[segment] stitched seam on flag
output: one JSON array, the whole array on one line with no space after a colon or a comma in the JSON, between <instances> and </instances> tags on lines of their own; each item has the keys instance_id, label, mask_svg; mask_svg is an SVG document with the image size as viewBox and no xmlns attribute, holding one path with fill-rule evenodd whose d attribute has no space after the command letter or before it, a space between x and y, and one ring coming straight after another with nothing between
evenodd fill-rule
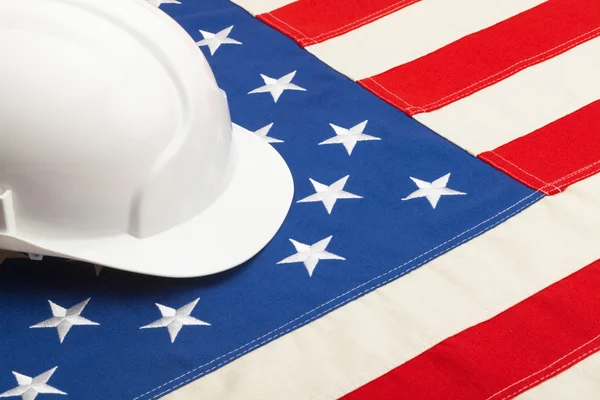
<instances>
[{"instance_id":1,"label":"stitched seam on flag","mask_svg":"<svg viewBox=\"0 0 600 400\"><path fill-rule=\"evenodd\" d=\"M596 27L590 31L558 45L551 49L545 51L536 55L520 61L505 69L479 81L444 97L436 101L420 106L413 106L414 108L424 112L430 111L433 108L437 108L452 102L462 97L465 97L479 90L484 87L492 85L512 74L544 60L548 59L564 52L574 47L599 35L600 33L600 27Z\"/></svg>"},{"instance_id":2,"label":"stitched seam on flag","mask_svg":"<svg viewBox=\"0 0 600 400\"><path fill-rule=\"evenodd\" d=\"M563 370L567 368L592 354L592 353L597 352L600 348L600 346L598 346L585 353L568 363L548 374L542 377L512 394L500 400L505 400L520 393L546 379L557 374Z\"/></svg>"},{"instance_id":3,"label":"stitched seam on flag","mask_svg":"<svg viewBox=\"0 0 600 400\"><path fill-rule=\"evenodd\" d=\"M560 366L549 373L506 396L499 400L505 400L514 396L533 386L551 376L563 370L594 352L600 349L600 346L597 346L592 349L584 353L578 357L564 364L559 364ZM537 375L559 363L570 356L597 340L600 339L600 335L597 336L561 357L555 361L543 368L508 386L485 399L485 400L489 400L512 387L517 385Z\"/></svg>"},{"instance_id":4,"label":"stitched seam on flag","mask_svg":"<svg viewBox=\"0 0 600 400\"><path fill-rule=\"evenodd\" d=\"M545 51L529 58L522 60L499 72L477 82L450 95L444 97L436 101L419 107L414 106L425 113L428 109L437 108L452 102L462 97L465 97L479 90L484 87L492 85L514 73L524 69L541 61L549 59L599 35L600 33L600 26L588 32Z\"/></svg>"},{"instance_id":5,"label":"stitched seam on flag","mask_svg":"<svg viewBox=\"0 0 600 400\"><path fill-rule=\"evenodd\" d=\"M306 39L301 45L307 45L316 44L320 41L324 41L332 37L341 35L363 25L390 14L404 7L419 1L421 0L401 0L373 13L334 29Z\"/></svg>"},{"instance_id":6,"label":"stitched seam on flag","mask_svg":"<svg viewBox=\"0 0 600 400\"><path fill-rule=\"evenodd\" d=\"M154 396L152 399L155 399L170 391L182 386L191 381L207 374L225 364L263 345L268 342L284 335L291 331L316 319L334 309L344 305L370 291L378 288L410 272L441 254L444 253L444 249L438 253L405 271L401 272L382 282L366 289L359 293L347 299L292 327L283 332L277 333L271 337L266 339L260 343L253 346L210 368ZM537 198L532 201L501 220L495 223L482 232L476 233L447 249L446 252L451 250L474 237L496 226L536 201L540 198ZM370 280L371 281L381 277L401 267L401 266ZM536 193L534 193L521 200L522 201ZM188 375L191 371L183 375ZM182 378L180 377L170 382ZM517 201L513 206L519 203ZM160 385L165 386L166 384Z\"/></svg>"},{"instance_id":7,"label":"stitched seam on flag","mask_svg":"<svg viewBox=\"0 0 600 400\"><path fill-rule=\"evenodd\" d=\"M367 82L371 82L375 84L382 89L397 99L404 103L405 106L409 106L403 110L408 113L408 109L414 106L399 96L399 95L395 94L382 85L373 78L366 78L361 82L362 84L376 93L385 100L393 104L402 108L400 104L399 106L396 101L391 98L386 96L376 89L367 84Z\"/></svg>"},{"instance_id":8,"label":"stitched seam on flag","mask_svg":"<svg viewBox=\"0 0 600 400\"><path fill-rule=\"evenodd\" d=\"M600 167L599 167L586 174L582 176L574 176L573 178L566 182L562 184L563 189L570 185L571 184L575 183L599 172L600 171ZM553 193L547 193L550 194L555 194Z\"/></svg>"},{"instance_id":9,"label":"stitched seam on flag","mask_svg":"<svg viewBox=\"0 0 600 400\"><path fill-rule=\"evenodd\" d=\"M539 190L548 195L554 193L551 191L544 191L549 186L554 187L558 192L562 192L564 188L578 180L585 178L597 172L595 171L584 176L580 177L575 177L571 180L561 184L562 188L555 185L554 184L585 170L600 162L599 160L552 182L551 183L547 183L541 179L523 169L517 165L501 156L494 151L489 152L493 154L515 167L524 173L536 179L545 184L545 186L539 189ZM370 81L374 83L382 89L407 105L410 105L410 103L396 95L383 86L378 82L372 78L368 78L360 82L366 87L376 92L381 97L391 103L397 105L393 100L379 92L376 88L369 87L367 82ZM502 167L493 161L486 158L486 161L505 173L510 174L510 171ZM406 109L407 113L410 114L409 109ZM531 185L530 186L536 187L539 185ZM526 179L521 178L524 183ZM598 31L600 28L596 28Z\"/></svg>"},{"instance_id":10,"label":"stitched seam on flag","mask_svg":"<svg viewBox=\"0 0 600 400\"><path fill-rule=\"evenodd\" d=\"M524 69L541 61L549 59L599 35L600 35L600 27L597 27L592 30L577 37L569 40L541 53L518 62L498 72L468 86L458 90L437 100L421 106L417 106L410 103L384 87L373 77L367 79L372 81L389 93L404 103L409 106L405 111L411 115L421 112L426 112L431 111L436 108L440 108L454 101L474 93L487 86L490 86L504 79L514 73Z\"/></svg>"},{"instance_id":11,"label":"stitched seam on flag","mask_svg":"<svg viewBox=\"0 0 600 400\"><path fill-rule=\"evenodd\" d=\"M553 183L548 183L544 181L538 177L528 172L512 162L506 159L494 151L490 151L490 153L498 157L502 160L516 168L520 171L544 184L544 187L552 186L553 187L560 192L562 191L558 186L551 184ZM515 171L511 171L505 167L501 166L497 163L490 159L489 159L484 155L482 155L481 158L484 158L486 162L490 163L495 167L504 172L508 174L515 173ZM521 179L524 183L528 183L526 178L521 177ZM530 185L537 188L538 185Z\"/></svg>"},{"instance_id":12,"label":"stitched seam on flag","mask_svg":"<svg viewBox=\"0 0 600 400\"><path fill-rule=\"evenodd\" d=\"M473 238L493 228L545 196L537 196L532 200L499 220L446 249L443 249L407 270L401 271L385 281L371 285L359 293L352 296L301 322L286 330L281 332L284 327L288 326L319 309L385 276L440 248L462 236L466 233L472 231L494 219L540 192L536 191L524 197L505 209L437 246L388 271L377 276L345 292L271 331L237 348L191 370L133 399L137 400L194 372L251 345L266 337L263 341L234 355L230 358L168 389L151 398L156 398L199 377L204 375L266 343L318 318L332 310L341 306L368 292L377 288L412 271L431 260Z\"/></svg>"},{"instance_id":13,"label":"stitched seam on flag","mask_svg":"<svg viewBox=\"0 0 600 400\"><path fill-rule=\"evenodd\" d=\"M554 186L558 189L559 188L555 186L550 183L544 181L540 178L527 171L520 167L516 164L511 161L510 161L494 151L491 151L491 153L513 166L524 173L536 179L542 183L546 185Z\"/></svg>"},{"instance_id":14,"label":"stitched seam on flag","mask_svg":"<svg viewBox=\"0 0 600 400\"><path fill-rule=\"evenodd\" d=\"M550 183L547 183L540 180L541 182L546 183L547 186L553 186L560 190L560 188L559 188L554 185L553 184L561 181L568 178L573 177L573 179L577 179L580 177L575 177L573 176L600 163L600 160L598 160L594 162L578 169L578 170L572 172L562 177L557 179ZM493 151L490 152L495 154L499 157L510 163L511 162L503 158ZM516 167L520 169L521 169L514 164L512 163ZM586 177L590 175L591 174L587 174ZM523 170L523 172L527 172L525 171ZM535 177L538 179L540 178ZM565 183L562 184L565 185Z\"/></svg>"},{"instance_id":15,"label":"stitched seam on flag","mask_svg":"<svg viewBox=\"0 0 600 400\"><path fill-rule=\"evenodd\" d=\"M572 184L576 182L584 179L599 172L600 170L600 165L596 168L584 175L578 175L582 172L600 163L600 159L596 161L553 181L553 182L545 184L542 188L538 189L547 195L549 195L562 192L565 188ZM497 168L510 175L510 171L509 171L490 160L486 159L485 161ZM550 190L545 190L550 186L555 188L557 192ZM560 183L558 187L555 185L564 180L567 181ZM500 156L492 151L493 154ZM523 182L528 183L524 180L523 178ZM520 168L515 165L515 167ZM504 160L508 162L510 161Z\"/></svg>"},{"instance_id":16,"label":"stitched seam on flag","mask_svg":"<svg viewBox=\"0 0 600 400\"><path fill-rule=\"evenodd\" d=\"M495 168L501 171L523 183L524 183L532 188L542 191L545 194L551 194L544 189L549 185L547 184L539 188L537 184L533 184L527 178L522 176L518 174L513 170L507 168L506 164L500 164L487 157L481 157L484 161L491 165ZM559 188L556 189L560 192L562 190Z\"/></svg>"},{"instance_id":17,"label":"stitched seam on flag","mask_svg":"<svg viewBox=\"0 0 600 400\"><path fill-rule=\"evenodd\" d=\"M600 161L596 161L596 162L585 167L560 179L559 181L564 179L570 176L572 176L571 178L561 184L564 187L568 186L568 185L573 183L576 181L597 173L600 168L600 165L598 168L594 169L589 173L583 176L573 176L586 169L588 169L592 166L599 163Z\"/></svg>"},{"instance_id":18,"label":"stitched seam on flag","mask_svg":"<svg viewBox=\"0 0 600 400\"><path fill-rule=\"evenodd\" d=\"M304 38L308 38L308 36L294 27L270 13L266 13L259 17L259 19L263 19L264 21L269 22L280 30L287 35L296 40L301 40ZM293 30L302 35L299 37L293 34L284 28L281 24L283 24ZM267 16L275 20L268 21Z\"/></svg>"},{"instance_id":19,"label":"stitched seam on flag","mask_svg":"<svg viewBox=\"0 0 600 400\"><path fill-rule=\"evenodd\" d=\"M374 20L395 12L403 7L421 0L399 0L399 1L373 13L334 29L320 34L313 37L310 37L302 32L297 28L279 18L270 12L259 16L260 19L266 20L265 16L269 16L278 22L268 21L289 36L298 41L301 46L306 46L319 43L317 41L323 41L335 36L345 33L355 28L366 24ZM301 38L291 33L279 24L283 24L301 35Z\"/></svg>"},{"instance_id":20,"label":"stitched seam on flag","mask_svg":"<svg viewBox=\"0 0 600 400\"><path fill-rule=\"evenodd\" d=\"M547 195L551 195L563 191L563 189L577 181L582 180L586 178L599 172L600 170L600 165L599 167L584 175L580 176L578 174L600 163L600 160L598 160L577 170L566 175L550 183L546 183L546 185L538 189L540 191ZM485 161L502 171L510 175L510 171L499 165L493 161L489 159L482 157ZM556 188L557 192L550 190L545 190L550 186ZM560 184L559 186L554 185L566 179L567 179L567 181ZM523 183L527 183L525 179L522 179ZM497 154L493 152L489 152L497 155ZM530 185L534 187L537 185Z\"/></svg>"},{"instance_id":21,"label":"stitched seam on flag","mask_svg":"<svg viewBox=\"0 0 600 400\"><path fill-rule=\"evenodd\" d=\"M552 183L556 183L579 173L599 163L600 163L600 160L598 160L571 173L562 177L562 178L556 180Z\"/></svg>"}]
</instances>

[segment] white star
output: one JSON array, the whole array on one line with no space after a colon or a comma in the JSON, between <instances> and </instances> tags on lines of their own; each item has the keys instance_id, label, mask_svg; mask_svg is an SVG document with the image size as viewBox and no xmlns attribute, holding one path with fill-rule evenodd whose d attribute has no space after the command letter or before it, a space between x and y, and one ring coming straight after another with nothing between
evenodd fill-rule
<instances>
[{"instance_id":1,"label":"white star","mask_svg":"<svg viewBox=\"0 0 600 400\"><path fill-rule=\"evenodd\" d=\"M318 144L320 145L329 144L343 144L350 156L357 142L361 141L382 140L379 138L363 133L368 121L367 119L349 129L343 128L330 123L330 125L334 130L337 135Z\"/></svg>"},{"instance_id":2,"label":"white star","mask_svg":"<svg viewBox=\"0 0 600 400\"><path fill-rule=\"evenodd\" d=\"M271 123L267 125L253 132L253 133L269 143L281 143L284 141L282 140L271 137L268 136L268 132L269 132L274 123Z\"/></svg>"},{"instance_id":3,"label":"white star","mask_svg":"<svg viewBox=\"0 0 600 400\"><path fill-rule=\"evenodd\" d=\"M190 315L199 300L199 298L191 302L176 310L172 308L156 303L156 306L159 308L162 318L140 328L140 329L149 328L154 328L167 327L172 343L174 342L179 332L184 325L210 325L209 323L199 320L191 316Z\"/></svg>"},{"instance_id":4,"label":"white star","mask_svg":"<svg viewBox=\"0 0 600 400\"><path fill-rule=\"evenodd\" d=\"M228 37L233 27L233 25L222 30L217 33L213 33L201 30L200 31L204 39L195 43L199 46L208 46L211 55L213 55L219 47L223 44L237 44L241 45L242 43L234 39Z\"/></svg>"},{"instance_id":5,"label":"white star","mask_svg":"<svg viewBox=\"0 0 600 400\"><path fill-rule=\"evenodd\" d=\"M149 3L157 7L159 7L163 4L180 4L182 3L176 0L147 0Z\"/></svg>"},{"instance_id":6,"label":"white star","mask_svg":"<svg viewBox=\"0 0 600 400\"><path fill-rule=\"evenodd\" d=\"M460 192L446 187L450 176L450 172L430 183L425 181L410 177L411 180L417 185L418 189L406 197L402 199L402 201L417 198L426 197L430 204L435 209L440 198L444 195L464 195L467 193Z\"/></svg>"},{"instance_id":7,"label":"white star","mask_svg":"<svg viewBox=\"0 0 600 400\"><path fill-rule=\"evenodd\" d=\"M339 256L326 251L326 248L333 236L330 236L312 245L307 245L296 241L292 239L289 239L296 249L297 253L278 262L277 264L292 263L303 262L307 270L310 277L311 277L320 259L321 260L345 260L345 258Z\"/></svg>"},{"instance_id":8,"label":"white star","mask_svg":"<svg viewBox=\"0 0 600 400\"><path fill-rule=\"evenodd\" d=\"M333 207L338 199L359 199L363 197L344 191L343 189L350 175L348 175L328 186L318 182L310 178L309 179L313 185L316 193L300 200L298 202L313 202L322 201L328 213L331 214Z\"/></svg>"},{"instance_id":9,"label":"white star","mask_svg":"<svg viewBox=\"0 0 600 400\"><path fill-rule=\"evenodd\" d=\"M29 328L57 328L57 329L60 342L61 344L72 326L79 325L100 325L97 323L89 320L80 316L85 307L90 300L90 297L88 299L68 309L66 309L56 304L49 300L50 305L53 317L32 326Z\"/></svg>"},{"instance_id":10,"label":"white star","mask_svg":"<svg viewBox=\"0 0 600 400\"><path fill-rule=\"evenodd\" d=\"M16 397L21 396L22 400L34 400L38 394L58 394L65 395L68 394L55 388L47 384L48 381L57 368L57 366L33 378L13 371L13 374L17 380L18 386L10 390L0 394L0 397Z\"/></svg>"},{"instance_id":11,"label":"white star","mask_svg":"<svg viewBox=\"0 0 600 400\"><path fill-rule=\"evenodd\" d=\"M297 71L294 71L278 79L271 78L265 75L261 74L261 76L265 84L265 85L255 89L249 92L248 94L269 92L272 96L275 103L276 103L281 95L285 90L290 90L305 91L307 90L296 85L291 82L293 78Z\"/></svg>"}]
</instances>

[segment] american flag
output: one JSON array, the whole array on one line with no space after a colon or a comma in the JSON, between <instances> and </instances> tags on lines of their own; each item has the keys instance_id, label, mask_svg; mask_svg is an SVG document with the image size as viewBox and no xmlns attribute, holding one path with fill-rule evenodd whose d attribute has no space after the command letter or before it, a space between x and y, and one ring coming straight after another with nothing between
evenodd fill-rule
<instances>
[{"instance_id":1,"label":"american flag","mask_svg":"<svg viewBox=\"0 0 600 400\"><path fill-rule=\"evenodd\" d=\"M139 275L57 259L7 258L0 268L0 397L147 400L155 398L229 400L422 399L426 400L599 399L600 393L600 226L600 51L600 1L586 0L148 0L183 26L205 55L228 99L235 128L264 138L286 159L295 180L295 197L289 215L274 239L255 258L228 272L196 279L167 279Z\"/></svg>"}]
</instances>

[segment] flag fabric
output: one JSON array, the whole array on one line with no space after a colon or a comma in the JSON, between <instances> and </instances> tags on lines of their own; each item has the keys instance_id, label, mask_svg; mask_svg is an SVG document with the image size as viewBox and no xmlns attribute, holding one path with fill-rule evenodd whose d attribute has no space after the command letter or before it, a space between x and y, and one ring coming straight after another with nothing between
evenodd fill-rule
<instances>
[{"instance_id":1,"label":"flag fabric","mask_svg":"<svg viewBox=\"0 0 600 400\"><path fill-rule=\"evenodd\" d=\"M598 122L600 81L597 77L600 47L600 3L592 0L511 0L502 2L471 0L446 1L440 0L405 1L379 0L365 6L363 1L270 1L234 0L256 13L258 18L284 33L329 65L461 147L535 189L547 194L554 194L598 171L597 149L600 145L598 131L590 128Z\"/></svg>"},{"instance_id":2,"label":"flag fabric","mask_svg":"<svg viewBox=\"0 0 600 400\"><path fill-rule=\"evenodd\" d=\"M144 276L58 259L6 258L0 268L0 397L99 399L446 399L596 399L600 394L600 317L600 246L600 94L600 6L590 0L372 0L168 0L151 2L181 25L204 53L228 99L235 128L269 142L285 159L294 177L295 195L289 215L274 239L253 259L225 273L194 279L169 279Z\"/></svg>"}]
</instances>

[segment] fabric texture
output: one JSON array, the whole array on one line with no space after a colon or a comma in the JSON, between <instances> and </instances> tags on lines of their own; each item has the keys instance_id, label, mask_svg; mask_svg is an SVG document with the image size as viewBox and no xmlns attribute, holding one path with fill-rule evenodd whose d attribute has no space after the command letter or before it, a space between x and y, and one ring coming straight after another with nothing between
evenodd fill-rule
<instances>
[{"instance_id":1,"label":"fabric texture","mask_svg":"<svg viewBox=\"0 0 600 400\"><path fill-rule=\"evenodd\" d=\"M282 228L265 249L245 264L225 273L198 279L174 280L135 275L105 268L97 275L93 266L50 259L35 262L19 259L5 261L0 270L0 314L7 323L1 325L0 395L18 386L12 371L33 378L56 367L47 384L77 399L110 398L147 399L160 397L251 352L404 275L518 214L544 197L459 148L328 67L285 36L226 0L193 0L180 3L166 3L159 6L183 27L207 57L220 87L227 93L233 122L268 141L285 158L294 176L295 194L292 207ZM75 317L30 328L52 318L68 318L50 302L98 325L81 325ZM87 300L84 309L72 308ZM72 325L69 330L52 324ZM197 263L205 262L199 252Z\"/></svg>"},{"instance_id":2,"label":"fabric texture","mask_svg":"<svg viewBox=\"0 0 600 400\"><path fill-rule=\"evenodd\" d=\"M233 121L247 134L259 136L282 155L293 173L295 192L291 210L279 232L258 255L235 269L209 277L181 280L142 276L61 259L35 260L0 256L0 397L102 399L319 400L345 398L466 398L477 400L570 398L597 399L597 290L600 225L598 102L600 98L600 7L591 0L424 0L418 1L252 0L147 0L180 24L206 57L221 88L226 92ZM199 251L197 263L206 262Z\"/></svg>"},{"instance_id":3,"label":"fabric texture","mask_svg":"<svg viewBox=\"0 0 600 400\"><path fill-rule=\"evenodd\" d=\"M295 331L180 389L166 398L191 399L199 393L215 399L244 400L283 398L294 400L339 398L411 360L441 342L494 317L597 260L600 254L596 245L600 230L600 214L594 212L600 192L600 176L596 175L572 186L560 195L547 197L486 233L429 262L425 266L397 279ZM479 365L482 372L493 373L498 366L491 357ZM463 361L459 355L440 363L440 367ZM465 374L462 383L477 386L479 381ZM590 379L587 385L594 387L595 375L579 377L578 383ZM577 335L579 325L571 324L571 333ZM561 392L577 391L577 386L571 386ZM578 398L593 400L595 396L582 396ZM504 347L507 354L512 352L510 347ZM418 376L425 381L429 376ZM563 319L570 321L568 313Z\"/></svg>"},{"instance_id":4,"label":"fabric texture","mask_svg":"<svg viewBox=\"0 0 600 400\"><path fill-rule=\"evenodd\" d=\"M329 65L363 86L385 101L432 129L437 133L527 185L548 195L556 194L593 170L584 156L578 168L573 166L583 149L575 148L576 139L570 144L564 165L555 165L557 172L553 178L541 178L535 175L545 162L539 160L552 157L545 144L553 140L540 134L539 129L599 100L600 93L595 76L599 61L600 7L595 0L560 0L505 2L468 1L444 2L434 0L414 3L374 20L363 21L356 10L351 14L356 23L353 29L318 43L310 43L307 49ZM321 1L318 11L305 2L295 2L256 16L295 39L294 29L303 27L309 22L327 29L320 16L346 10L335 2ZM541 154L536 161L542 165L531 168L531 160L522 162L518 159L500 160L503 156L493 150L534 132L540 143L536 152ZM285 25L269 16L284 15L293 8L299 19L287 18ZM247 0L235 0L239 5L246 6Z\"/></svg>"},{"instance_id":5,"label":"fabric texture","mask_svg":"<svg viewBox=\"0 0 600 400\"><path fill-rule=\"evenodd\" d=\"M497 315L493 318L446 339L418 356L342 398L345 399L415 399L427 393L427 399L470 398L480 398L498 400L511 398L544 380L548 379L600 349L600 332L599 313L600 295L596 289L600 279L600 261L596 261L570 276L548 287Z\"/></svg>"}]
</instances>

